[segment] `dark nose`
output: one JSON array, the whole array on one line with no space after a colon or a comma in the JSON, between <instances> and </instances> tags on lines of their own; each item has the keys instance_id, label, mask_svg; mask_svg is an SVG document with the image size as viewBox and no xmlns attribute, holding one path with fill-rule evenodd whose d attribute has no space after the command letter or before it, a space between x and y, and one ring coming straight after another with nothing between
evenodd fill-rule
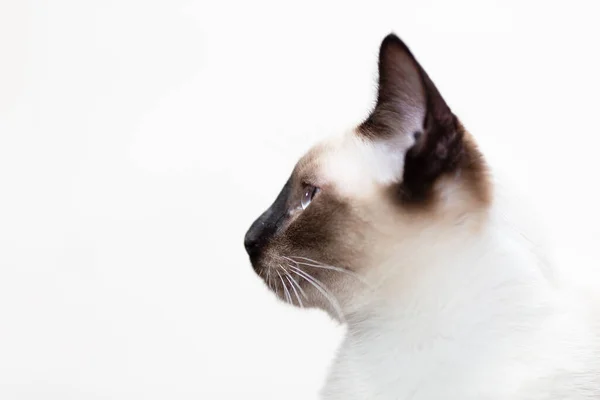
<instances>
[{"instance_id":1,"label":"dark nose","mask_svg":"<svg viewBox=\"0 0 600 400\"><path fill-rule=\"evenodd\" d=\"M259 251L258 246L258 240L250 234L250 231L248 231L245 236L244 243L245 248L248 254L251 258L255 257Z\"/></svg>"},{"instance_id":2,"label":"dark nose","mask_svg":"<svg viewBox=\"0 0 600 400\"><path fill-rule=\"evenodd\" d=\"M285 222L287 213L287 200L291 187L291 179L289 179L271 207L262 214L252 225L247 232L244 239L244 244L247 252L253 264L257 261L265 247L276 233L279 226Z\"/></svg>"},{"instance_id":3,"label":"dark nose","mask_svg":"<svg viewBox=\"0 0 600 400\"><path fill-rule=\"evenodd\" d=\"M244 239L244 245L247 252L251 259L251 260L255 260L260 254L264 244L263 234L263 230L264 222L260 220L255 221L247 232Z\"/></svg>"}]
</instances>

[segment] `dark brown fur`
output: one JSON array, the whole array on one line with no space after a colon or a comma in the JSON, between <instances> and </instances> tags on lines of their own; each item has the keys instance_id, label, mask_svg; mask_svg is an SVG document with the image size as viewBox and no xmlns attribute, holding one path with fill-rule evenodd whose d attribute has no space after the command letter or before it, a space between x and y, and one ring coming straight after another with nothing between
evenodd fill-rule
<instances>
[{"instance_id":1,"label":"dark brown fur","mask_svg":"<svg viewBox=\"0 0 600 400\"><path fill-rule=\"evenodd\" d=\"M423 208L435 202L435 183L442 177L460 173L463 179L468 182L476 197L486 203L489 198L485 164L481 155L474 143L466 138L467 133L458 119L452 112L427 74L419 64L405 44L392 33L386 37L381 45L379 59L379 83L377 103L371 114L361 125L357 131L371 140L387 140L394 135L409 134L415 136L415 144L405 155L404 170L401 183L391 188L391 192L403 206ZM407 123L409 110L417 108L424 109L424 118L420 125L414 127Z\"/></svg>"}]
</instances>

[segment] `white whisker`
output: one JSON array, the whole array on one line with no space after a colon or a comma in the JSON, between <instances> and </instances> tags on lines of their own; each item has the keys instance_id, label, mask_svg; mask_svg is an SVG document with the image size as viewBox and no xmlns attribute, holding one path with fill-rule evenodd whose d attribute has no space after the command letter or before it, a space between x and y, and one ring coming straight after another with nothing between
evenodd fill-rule
<instances>
[{"instance_id":1,"label":"white whisker","mask_svg":"<svg viewBox=\"0 0 600 400\"><path fill-rule=\"evenodd\" d=\"M297 259L308 261L315 264L323 264L317 261L306 257L298 256L291 256L286 258Z\"/></svg>"},{"instance_id":2,"label":"white whisker","mask_svg":"<svg viewBox=\"0 0 600 400\"><path fill-rule=\"evenodd\" d=\"M305 299L307 298L306 294L305 293L299 285L290 274L289 272L283 265L279 264L279 266L282 270L284 275L283 275L290 283L291 288L294 292L299 304L303 309L304 307L296 289L297 286Z\"/></svg>"},{"instance_id":3,"label":"white whisker","mask_svg":"<svg viewBox=\"0 0 600 400\"><path fill-rule=\"evenodd\" d=\"M345 321L341 308L339 304L333 295L324 287L323 283L319 281L311 275L294 266L290 266L290 267L294 273L302 277L319 291L329 302L341 321Z\"/></svg>"},{"instance_id":4,"label":"white whisker","mask_svg":"<svg viewBox=\"0 0 600 400\"><path fill-rule=\"evenodd\" d=\"M297 291L295 287L293 282L295 282L287 275L283 276L290 282L290 285L294 293L301 308L304 308L303 304Z\"/></svg>"},{"instance_id":5,"label":"white whisker","mask_svg":"<svg viewBox=\"0 0 600 400\"><path fill-rule=\"evenodd\" d=\"M317 262L311 259L304 257L296 257L298 256L286 257L284 256L283 258L292 262L298 265L302 265L317 268L334 271L346 274L351 276L358 280L365 285L371 289L373 285L364 278L358 274L352 271L347 269L325 264ZM297 260L307 260L311 262L302 262Z\"/></svg>"},{"instance_id":6,"label":"white whisker","mask_svg":"<svg viewBox=\"0 0 600 400\"><path fill-rule=\"evenodd\" d=\"M308 298L306 294L298 282L290 275L288 271L286 271L287 274L295 285L304 298L306 299ZM290 267L292 266L290 265L289 265Z\"/></svg>"},{"instance_id":7,"label":"white whisker","mask_svg":"<svg viewBox=\"0 0 600 400\"><path fill-rule=\"evenodd\" d=\"M281 281L285 296L286 302L290 304L291 304L291 296L283 279L279 271L276 271L276 272L279 277Z\"/></svg>"}]
</instances>

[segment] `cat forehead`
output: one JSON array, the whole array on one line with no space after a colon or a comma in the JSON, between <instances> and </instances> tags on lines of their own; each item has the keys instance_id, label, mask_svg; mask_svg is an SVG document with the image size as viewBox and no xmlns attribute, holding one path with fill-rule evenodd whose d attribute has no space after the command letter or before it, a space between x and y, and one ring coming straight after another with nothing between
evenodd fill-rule
<instances>
[{"instance_id":1,"label":"cat forehead","mask_svg":"<svg viewBox=\"0 0 600 400\"><path fill-rule=\"evenodd\" d=\"M379 188L399 181L402 174L402 169L405 150L413 144L409 139L399 143L388 141L375 141L366 137L356 130L352 130L332 137L316 145L303 156L295 169L302 179L321 187L329 187L335 189L339 194L347 196L361 196L368 195Z\"/></svg>"}]
</instances>

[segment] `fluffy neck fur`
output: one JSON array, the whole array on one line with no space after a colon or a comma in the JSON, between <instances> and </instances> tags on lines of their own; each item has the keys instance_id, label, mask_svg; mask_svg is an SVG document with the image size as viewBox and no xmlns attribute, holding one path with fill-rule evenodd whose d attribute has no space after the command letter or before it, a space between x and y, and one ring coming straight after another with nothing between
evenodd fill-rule
<instances>
[{"instance_id":1,"label":"fluffy neck fur","mask_svg":"<svg viewBox=\"0 0 600 400\"><path fill-rule=\"evenodd\" d=\"M561 399L591 399L600 396L600 368L598 360L597 339L590 327L585 310L579 308L554 280L552 268L523 232L523 220L516 220L521 213L498 195L489 211L479 216L474 229L437 229L423 234L447 236L443 241L432 238L433 248L414 248L410 259L390 257L373 271L386 271L376 290L357 300L348 316L348 332L323 392L324 399ZM415 245L409 241L399 246Z\"/></svg>"}]
</instances>

